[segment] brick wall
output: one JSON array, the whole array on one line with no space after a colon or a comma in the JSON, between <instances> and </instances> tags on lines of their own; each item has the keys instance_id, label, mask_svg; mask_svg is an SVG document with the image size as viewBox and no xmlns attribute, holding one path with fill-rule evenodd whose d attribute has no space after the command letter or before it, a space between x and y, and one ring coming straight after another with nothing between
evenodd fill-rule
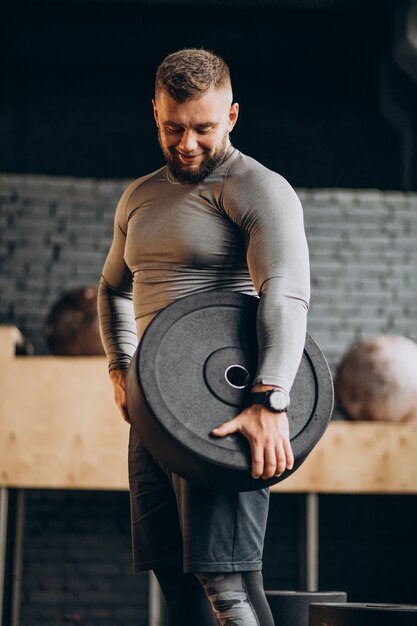
<instances>
[{"instance_id":1,"label":"brick wall","mask_svg":"<svg viewBox=\"0 0 417 626\"><path fill-rule=\"evenodd\" d=\"M309 328L322 347L333 369L351 343L363 337L379 333L401 334L417 341L417 194L371 190L300 190L299 194L305 209L306 230L310 246L312 274L312 298L309 319Z\"/></svg>"},{"instance_id":2,"label":"brick wall","mask_svg":"<svg viewBox=\"0 0 417 626\"><path fill-rule=\"evenodd\" d=\"M147 608L148 582L147 574L133 575L131 562L129 501L127 493L31 490L26 492L20 626L55 626L61 623L72 626L147 626Z\"/></svg>"},{"instance_id":3,"label":"brick wall","mask_svg":"<svg viewBox=\"0 0 417 626\"><path fill-rule=\"evenodd\" d=\"M114 208L123 187L123 182L108 182L27 176L0 176L0 261L2 269L0 277L0 323L12 323L17 325L28 340L34 345L36 353L46 353L43 326L49 309L62 292L72 287L87 284L97 284L103 262L111 240Z\"/></svg>"},{"instance_id":4,"label":"brick wall","mask_svg":"<svg viewBox=\"0 0 417 626\"><path fill-rule=\"evenodd\" d=\"M316 337L334 369L349 345L361 337L383 332L402 334L417 341L417 271L417 194L368 190L300 190L299 194L304 207L306 228L310 246L312 271L312 299L309 320L309 331ZM128 181L109 181L17 175L0 175L0 323L15 323L35 348L36 353L46 353L43 331L44 321L51 306L63 290L80 285L97 283L105 256L111 241L115 205Z\"/></svg>"}]
</instances>

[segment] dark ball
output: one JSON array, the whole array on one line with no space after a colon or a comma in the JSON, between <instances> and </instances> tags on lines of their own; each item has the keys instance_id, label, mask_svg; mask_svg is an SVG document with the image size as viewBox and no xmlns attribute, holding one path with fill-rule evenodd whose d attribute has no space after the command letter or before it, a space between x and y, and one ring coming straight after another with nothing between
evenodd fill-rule
<instances>
[{"instance_id":1,"label":"dark ball","mask_svg":"<svg viewBox=\"0 0 417 626\"><path fill-rule=\"evenodd\" d=\"M63 294L53 306L46 321L46 336L49 349L52 354L59 355L84 356L98 356L105 355L100 336L97 309L97 288L89 286L73 289Z\"/></svg>"}]
</instances>

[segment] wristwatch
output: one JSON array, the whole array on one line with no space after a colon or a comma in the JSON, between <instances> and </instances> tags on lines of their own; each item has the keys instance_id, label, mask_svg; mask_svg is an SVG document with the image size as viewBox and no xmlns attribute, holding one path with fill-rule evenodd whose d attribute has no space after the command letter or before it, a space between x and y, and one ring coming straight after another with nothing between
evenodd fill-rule
<instances>
[{"instance_id":1,"label":"wristwatch","mask_svg":"<svg viewBox=\"0 0 417 626\"><path fill-rule=\"evenodd\" d=\"M290 402L289 394L285 390L277 388L263 392L252 392L250 395L250 403L262 404L272 411L278 413L287 412Z\"/></svg>"}]
</instances>

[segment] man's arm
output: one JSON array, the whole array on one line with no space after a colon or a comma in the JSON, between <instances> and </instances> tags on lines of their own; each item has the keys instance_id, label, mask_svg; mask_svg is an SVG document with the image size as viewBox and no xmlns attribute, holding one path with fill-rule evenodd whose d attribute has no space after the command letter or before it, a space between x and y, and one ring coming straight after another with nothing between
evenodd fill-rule
<instances>
[{"instance_id":1,"label":"man's arm","mask_svg":"<svg viewBox=\"0 0 417 626\"><path fill-rule=\"evenodd\" d=\"M99 284L98 307L101 338L107 355L109 366L109 376L113 385L115 401L123 418L127 423L131 423L127 410L126 393L126 373L137 343L136 332L131 295L127 292L118 292L107 286L103 276Z\"/></svg>"},{"instance_id":2,"label":"man's arm","mask_svg":"<svg viewBox=\"0 0 417 626\"><path fill-rule=\"evenodd\" d=\"M122 196L116 210L113 241L104 265L98 292L98 310L101 338L108 359L109 375L113 385L115 400L122 416L125 421L130 422L127 410L125 388L126 372L137 345L137 339L132 298L132 275L124 260L124 253L127 228L126 207L131 191L131 184Z\"/></svg>"},{"instance_id":3,"label":"man's arm","mask_svg":"<svg viewBox=\"0 0 417 626\"><path fill-rule=\"evenodd\" d=\"M258 346L259 350L258 365L253 391L260 391L280 387L289 393L299 366L305 342L306 320L309 298L309 273L308 250L304 231L302 209L299 200L291 186L279 175L260 167L231 178L224 194L224 207L227 214L243 231L247 245L247 261L253 282L260 296L257 321ZM213 430L213 435L224 436L233 432L240 432L249 440L252 456L252 475L256 478L270 478L292 468L294 460L289 437L289 425L286 413L275 413L260 404L252 404L234 419Z\"/></svg>"}]
</instances>

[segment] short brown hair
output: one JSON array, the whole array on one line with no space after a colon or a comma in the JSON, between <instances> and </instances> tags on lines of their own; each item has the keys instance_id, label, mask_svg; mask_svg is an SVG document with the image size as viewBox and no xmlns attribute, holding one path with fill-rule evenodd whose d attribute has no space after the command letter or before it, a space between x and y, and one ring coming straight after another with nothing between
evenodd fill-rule
<instances>
[{"instance_id":1,"label":"short brown hair","mask_svg":"<svg viewBox=\"0 0 417 626\"><path fill-rule=\"evenodd\" d=\"M157 70L155 85L155 94L164 89L176 102L182 102L203 95L210 87L219 88L230 83L230 74L228 66L221 57L204 49L195 49L191 48L178 51L170 54L162 61Z\"/></svg>"}]
</instances>

